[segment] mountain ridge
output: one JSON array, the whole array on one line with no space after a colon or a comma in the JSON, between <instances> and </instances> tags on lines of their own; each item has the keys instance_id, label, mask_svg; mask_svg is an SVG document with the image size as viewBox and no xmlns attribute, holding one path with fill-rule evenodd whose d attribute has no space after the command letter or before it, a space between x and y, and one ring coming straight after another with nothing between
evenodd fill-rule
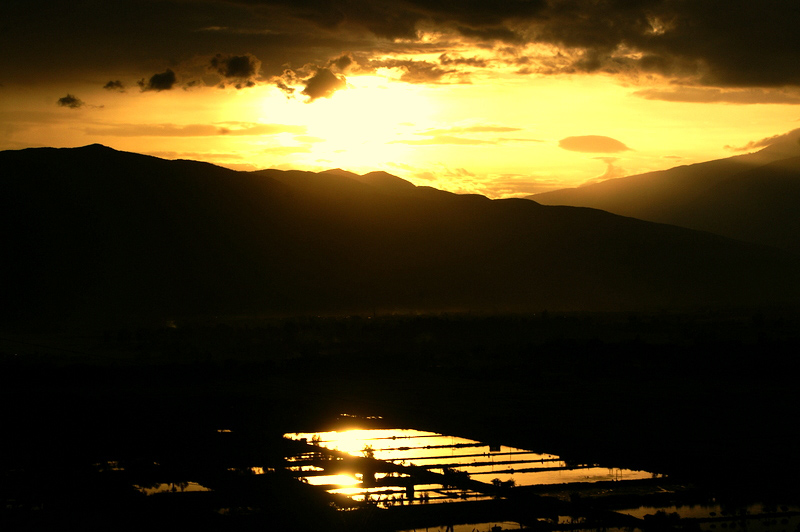
<instances>
[{"instance_id":1,"label":"mountain ridge","mask_svg":"<svg viewBox=\"0 0 800 532\"><path fill-rule=\"evenodd\" d=\"M785 205L774 198L793 198L800 202L800 128L787 134L757 152L654 172L613 179L576 188L564 189L531 195L526 197L545 205L567 205L597 208L625 216L712 232L731 238L774 246L800 254L800 212L791 204ZM739 213L747 210L753 226L742 226ZM750 197L744 196L742 179L750 180ZM787 179L790 174L796 178Z\"/></svg>"},{"instance_id":2,"label":"mountain ridge","mask_svg":"<svg viewBox=\"0 0 800 532\"><path fill-rule=\"evenodd\" d=\"M800 259L774 249L732 241L718 236L619 216L594 209L546 206L525 199L491 199L395 183L391 186L369 185L344 175L278 170L239 172L196 161L171 161L116 150L80 149L0 151L0 197L7 255L15 259L3 265L3 320L101 320L182 315L413 312L538 312L544 310L638 310L795 304L800 298L800 282L795 278Z\"/></svg>"}]
</instances>

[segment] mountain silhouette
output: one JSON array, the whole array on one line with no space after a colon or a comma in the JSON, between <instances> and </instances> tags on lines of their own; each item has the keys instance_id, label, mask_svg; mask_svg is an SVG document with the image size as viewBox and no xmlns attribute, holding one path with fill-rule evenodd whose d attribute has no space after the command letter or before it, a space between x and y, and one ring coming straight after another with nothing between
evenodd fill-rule
<instances>
[{"instance_id":1,"label":"mountain silhouette","mask_svg":"<svg viewBox=\"0 0 800 532\"><path fill-rule=\"evenodd\" d=\"M546 205L566 205L596 208L631 217L712 232L732 238L779 247L800 254L800 210L796 207L800 201L800 129L789 133L758 152L707 162L609 180L576 188L566 189L532 195L527 198Z\"/></svg>"},{"instance_id":2,"label":"mountain silhouette","mask_svg":"<svg viewBox=\"0 0 800 532\"><path fill-rule=\"evenodd\" d=\"M216 315L458 311L625 310L665 309L794 303L800 294L799 258L772 248L738 242L710 234L618 216L594 209L544 206L525 199L492 200L478 195L459 195L414 185L382 171L359 175L339 170L318 173L274 170L239 172L196 161L165 160L95 145L70 149L40 148L0 152L0 190L6 258L2 271L3 319L55 320L62 319L98 320Z\"/></svg>"}]
</instances>

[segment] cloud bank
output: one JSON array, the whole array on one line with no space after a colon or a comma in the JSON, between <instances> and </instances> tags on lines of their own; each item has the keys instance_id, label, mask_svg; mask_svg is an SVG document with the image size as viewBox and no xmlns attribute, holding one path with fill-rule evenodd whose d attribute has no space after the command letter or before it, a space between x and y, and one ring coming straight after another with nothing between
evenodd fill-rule
<instances>
[{"instance_id":1,"label":"cloud bank","mask_svg":"<svg viewBox=\"0 0 800 532\"><path fill-rule=\"evenodd\" d=\"M779 88L800 86L800 69L796 68L800 42L795 36L800 23L800 4L783 0L603 0L500 0L493 2L470 0L350 0L346 2L324 0L207 0L203 2L119 0L113 9L98 9L95 2L74 3L55 15L47 0L33 0L5 5L7 19L15 21L1 35L7 71L17 78L55 79L89 69L101 71L111 65L137 76L143 90L170 90L176 82L171 70L142 78L156 61L175 66L198 57L213 57L210 67L227 83L240 87L282 74L285 68L297 69L309 64L342 70L346 65L325 65L345 49L364 59L408 68L404 82L439 82L452 70L467 72L477 69L517 65L521 74L606 73L628 77L662 76L688 86L727 88ZM31 35L36 36L38 47L29 46ZM466 49L485 51L479 57Z\"/></svg>"}]
</instances>

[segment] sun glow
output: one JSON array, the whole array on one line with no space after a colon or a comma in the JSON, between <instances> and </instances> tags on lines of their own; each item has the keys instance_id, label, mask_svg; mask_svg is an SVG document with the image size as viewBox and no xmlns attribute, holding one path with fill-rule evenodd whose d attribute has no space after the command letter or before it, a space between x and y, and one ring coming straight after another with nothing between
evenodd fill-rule
<instances>
[{"instance_id":1,"label":"sun glow","mask_svg":"<svg viewBox=\"0 0 800 532\"><path fill-rule=\"evenodd\" d=\"M299 433L287 434L284 436L293 439L305 439L313 443L315 442L314 437L318 437L317 444L327 448L336 450L358 456L360 456L364 448L363 440L367 437L373 436L381 431L356 428L343 430L317 433Z\"/></svg>"},{"instance_id":2,"label":"sun glow","mask_svg":"<svg viewBox=\"0 0 800 532\"><path fill-rule=\"evenodd\" d=\"M665 101L645 96L673 90L667 85L654 82L624 85L611 76L555 76L534 78L507 73L475 74L468 83L409 83L398 81L398 70L386 68L371 75L347 75L347 88L308 103L299 90L291 97L270 83L238 90L232 87L222 89L116 93L88 84L76 84L74 91L86 104L79 109L61 109L54 104L60 92L5 87L10 98L0 100L0 116L17 125L5 129L6 149L45 145L73 147L99 142L117 149L164 157L201 160L239 170L274 168L319 171L337 167L360 174L381 169L420 185L429 185L456 192L477 192L493 197L515 196L612 177L656 170L733 155L725 146L738 146L797 126L790 119L796 107L788 104L759 105L757 115L751 105ZM619 141L631 149L610 154L575 152L561 148L559 140L576 135L603 135Z\"/></svg>"},{"instance_id":3,"label":"sun glow","mask_svg":"<svg viewBox=\"0 0 800 532\"><path fill-rule=\"evenodd\" d=\"M363 169L368 171L391 160L404 160L409 150L408 146L390 143L411 126L429 122L433 111L430 103L420 88L412 85L393 82L377 76L350 77L348 89L339 91L330 99L316 101L310 106L313 116L309 117L308 134L320 140L314 150L318 160L353 170Z\"/></svg>"}]
</instances>

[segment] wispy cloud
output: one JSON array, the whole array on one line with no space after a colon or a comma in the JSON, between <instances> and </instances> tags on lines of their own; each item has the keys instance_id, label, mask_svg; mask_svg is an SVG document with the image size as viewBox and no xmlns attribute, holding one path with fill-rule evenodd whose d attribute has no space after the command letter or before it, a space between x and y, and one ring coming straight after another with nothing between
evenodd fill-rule
<instances>
[{"instance_id":1,"label":"wispy cloud","mask_svg":"<svg viewBox=\"0 0 800 532\"><path fill-rule=\"evenodd\" d=\"M397 140L389 142L391 144L424 145L443 145L447 144L454 145L475 145L496 144L497 140L490 140L461 137L445 135L438 135L425 139L415 139Z\"/></svg>"},{"instance_id":2,"label":"wispy cloud","mask_svg":"<svg viewBox=\"0 0 800 532\"><path fill-rule=\"evenodd\" d=\"M281 133L290 133L303 134L307 129L303 126L278 124L253 124L231 123L221 123L219 124L189 124L185 125L167 124L118 124L99 127L86 128L86 133L95 135L125 137L142 137L146 136L163 137L201 137L227 135L240 136L275 135Z\"/></svg>"},{"instance_id":3,"label":"wispy cloud","mask_svg":"<svg viewBox=\"0 0 800 532\"><path fill-rule=\"evenodd\" d=\"M705 103L720 103L744 105L751 104L800 104L800 90L789 90L785 88L775 89L725 89L701 87L681 87L668 90L650 89L635 91L631 95L650 100L658 100L676 102Z\"/></svg>"},{"instance_id":4,"label":"wispy cloud","mask_svg":"<svg viewBox=\"0 0 800 532\"><path fill-rule=\"evenodd\" d=\"M750 151L767 147L778 143L787 141L800 143L800 129L796 129L787 133L779 135L776 135L749 142L742 146L734 146L726 145L725 149L739 152Z\"/></svg>"},{"instance_id":5,"label":"wispy cloud","mask_svg":"<svg viewBox=\"0 0 800 532\"><path fill-rule=\"evenodd\" d=\"M445 128L434 128L426 129L413 133L418 136L429 137L424 139L402 139L389 142L395 144L420 145L488 145L522 142L542 142L542 140L519 137L510 137L498 136L494 134L523 131L523 128L488 124L477 124L462 126L453 126Z\"/></svg>"}]
</instances>

